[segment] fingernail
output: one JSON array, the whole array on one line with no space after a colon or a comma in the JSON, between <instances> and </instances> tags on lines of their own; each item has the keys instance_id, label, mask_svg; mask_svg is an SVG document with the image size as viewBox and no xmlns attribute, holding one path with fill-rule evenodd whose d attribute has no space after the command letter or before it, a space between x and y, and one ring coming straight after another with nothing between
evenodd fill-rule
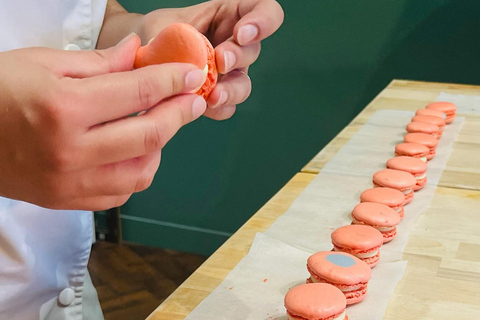
<instances>
[{"instance_id":1,"label":"fingernail","mask_svg":"<svg viewBox=\"0 0 480 320\"><path fill-rule=\"evenodd\" d=\"M226 73L227 73L232 69L236 62L236 58L233 52L229 51L225 51L224 54L225 72Z\"/></svg>"},{"instance_id":2,"label":"fingernail","mask_svg":"<svg viewBox=\"0 0 480 320\"><path fill-rule=\"evenodd\" d=\"M240 45L245 45L247 44L254 39L255 39L258 34L258 29L254 25L248 24L246 25L241 27L238 32L237 39Z\"/></svg>"},{"instance_id":3,"label":"fingernail","mask_svg":"<svg viewBox=\"0 0 480 320\"><path fill-rule=\"evenodd\" d=\"M128 42L137 35L135 34L137 33L133 32L131 33L120 41L116 46L121 46Z\"/></svg>"},{"instance_id":4,"label":"fingernail","mask_svg":"<svg viewBox=\"0 0 480 320\"><path fill-rule=\"evenodd\" d=\"M204 70L196 69L187 73L185 77L185 89L188 91L196 91L202 86L206 79L206 74L202 71Z\"/></svg>"},{"instance_id":5,"label":"fingernail","mask_svg":"<svg viewBox=\"0 0 480 320\"><path fill-rule=\"evenodd\" d=\"M227 101L228 97L228 93L224 90L222 90L220 94L220 96L218 102L213 106L211 107L214 109L222 105Z\"/></svg>"},{"instance_id":6,"label":"fingernail","mask_svg":"<svg viewBox=\"0 0 480 320\"><path fill-rule=\"evenodd\" d=\"M192 104L192 115L194 119L198 118L199 117L205 112L206 108L206 101L200 96L199 96L195 98Z\"/></svg>"}]
</instances>

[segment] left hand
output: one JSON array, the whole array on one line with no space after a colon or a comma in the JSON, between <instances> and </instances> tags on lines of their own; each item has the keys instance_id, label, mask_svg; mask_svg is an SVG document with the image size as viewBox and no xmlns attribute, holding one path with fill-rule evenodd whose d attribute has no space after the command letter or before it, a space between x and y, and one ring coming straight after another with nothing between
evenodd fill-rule
<instances>
[{"instance_id":1,"label":"left hand","mask_svg":"<svg viewBox=\"0 0 480 320\"><path fill-rule=\"evenodd\" d=\"M251 92L251 81L247 74L249 66L254 63L260 54L261 46L260 42L275 32L283 22L284 14L280 4L274 0L213 0L190 7L175 9L161 9L153 11L144 16L138 32L144 44L157 35L159 31L174 22L180 22L189 23L206 36L215 48L217 65L219 73L219 81L207 101L208 107L204 115L213 119L220 120L228 119L235 113L236 105L246 100Z\"/></svg>"}]
</instances>

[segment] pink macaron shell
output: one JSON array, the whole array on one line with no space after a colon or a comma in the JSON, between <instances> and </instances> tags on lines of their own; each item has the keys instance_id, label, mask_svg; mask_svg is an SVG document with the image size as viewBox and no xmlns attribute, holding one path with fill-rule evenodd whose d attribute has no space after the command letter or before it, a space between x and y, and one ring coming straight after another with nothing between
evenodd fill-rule
<instances>
[{"instance_id":1,"label":"pink macaron shell","mask_svg":"<svg viewBox=\"0 0 480 320\"><path fill-rule=\"evenodd\" d=\"M430 135L422 133L409 133L404 136L404 142L407 143L416 143L424 145L429 148L436 148L438 144L439 141Z\"/></svg>"},{"instance_id":2,"label":"pink macaron shell","mask_svg":"<svg viewBox=\"0 0 480 320\"><path fill-rule=\"evenodd\" d=\"M416 115L422 115L435 116L440 118L445 121L446 117L445 113L442 112L438 110L429 109L423 108L425 109L418 109L415 114Z\"/></svg>"},{"instance_id":3,"label":"pink macaron shell","mask_svg":"<svg viewBox=\"0 0 480 320\"><path fill-rule=\"evenodd\" d=\"M404 194L400 191L395 189L382 187L379 187L366 190L360 195L360 202L373 202L383 204L388 206L393 209L403 218L404 214L403 203L405 202L405 198Z\"/></svg>"},{"instance_id":4,"label":"pink macaron shell","mask_svg":"<svg viewBox=\"0 0 480 320\"><path fill-rule=\"evenodd\" d=\"M436 116L426 115L416 115L410 120L413 122L422 122L431 123L438 126L442 131L445 126L445 122L444 119L442 119Z\"/></svg>"},{"instance_id":5,"label":"pink macaron shell","mask_svg":"<svg viewBox=\"0 0 480 320\"><path fill-rule=\"evenodd\" d=\"M456 116L456 110L457 108L455 104L450 102L438 101L440 102L435 102L431 103L426 106L426 109L437 110L442 112L445 113L446 117L445 122L447 124L451 123L455 118Z\"/></svg>"},{"instance_id":6,"label":"pink macaron shell","mask_svg":"<svg viewBox=\"0 0 480 320\"><path fill-rule=\"evenodd\" d=\"M423 133L431 135L435 138L439 139L439 134L438 136L439 128L439 127L435 125L430 123L418 122L410 122L406 127L406 131L409 133Z\"/></svg>"},{"instance_id":7,"label":"pink macaron shell","mask_svg":"<svg viewBox=\"0 0 480 320\"><path fill-rule=\"evenodd\" d=\"M399 170L407 172L413 175L416 180L416 184L413 188L414 191L417 191L423 188L427 181L427 175L426 177L427 168L427 164L423 161L417 158L409 157L401 156L403 157L398 157L392 158L387 161L386 166L389 169Z\"/></svg>"},{"instance_id":8,"label":"pink macaron shell","mask_svg":"<svg viewBox=\"0 0 480 320\"><path fill-rule=\"evenodd\" d=\"M396 145L395 150L395 155L398 156L406 156L427 160L426 158L430 151L429 148L421 144L415 143L401 143Z\"/></svg>"},{"instance_id":9,"label":"pink macaron shell","mask_svg":"<svg viewBox=\"0 0 480 320\"><path fill-rule=\"evenodd\" d=\"M422 144L429 148L429 154L426 156L428 161L429 160L430 160L435 156L436 152L436 148L438 144L438 140L432 136L427 134L421 133L408 133L404 138L404 142L409 143L415 143Z\"/></svg>"},{"instance_id":10,"label":"pink macaron shell","mask_svg":"<svg viewBox=\"0 0 480 320\"><path fill-rule=\"evenodd\" d=\"M375 187L387 187L395 189L400 191L404 194L405 198L404 206L409 203L413 200L413 188L416 184L416 180L414 176L404 171L388 169L384 169L377 172L373 175L373 183Z\"/></svg>"},{"instance_id":11,"label":"pink macaron shell","mask_svg":"<svg viewBox=\"0 0 480 320\"><path fill-rule=\"evenodd\" d=\"M401 222L401 218L396 211L385 205L371 202L364 202L356 205L351 214L353 223L359 225L365 225L373 227L381 232L385 242L391 241L396 234L396 226Z\"/></svg>"},{"instance_id":12,"label":"pink macaron shell","mask_svg":"<svg viewBox=\"0 0 480 320\"><path fill-rule=\"evenodd\" d=\"M297 286L289 290L285 296L284 303L288 315L291 319L314 320L334 319L346 311L346 299L342 291L332 285L324 283L313 283L311 284L305 284Z\"/></svg>"},{"instance_id":13,"label":"pink macaron shell","mask_svg":"<svg viewBox=\"0 0 480 320\"><path fill-rule=\"evenodd\" d=\"M371 267L363 261L352 255L344 252L328 251L320 251L310 256L307 261L307 268L311 276L307 279L307 283L326 283L331 284L342 290L347 299L347 305L359 302L363 300L367 291L367 284L371 277Z\"/></svg>"},{"instance_id":14,"label":"pink macaron shell","mask_svg":"<svg viewBox=\"0 0 480 320\"><path fill-rule=\"evenodd\" d=\"M405 156L398 156L400 157L395 157L388 160L386 163L387 170L388 169L398 170L407 172L413 175L422 175L426 173L427 169L427 163L417 158Z\"/></svg>"}]
</instances>

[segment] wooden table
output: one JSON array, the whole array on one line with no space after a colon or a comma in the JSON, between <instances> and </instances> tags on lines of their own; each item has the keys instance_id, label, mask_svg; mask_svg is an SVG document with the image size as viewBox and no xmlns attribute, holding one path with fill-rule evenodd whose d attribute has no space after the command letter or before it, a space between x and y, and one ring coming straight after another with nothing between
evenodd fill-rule
<instances>
[{"instance_id":1,"label":"wooden table","mask_svg":"<svg viewBox=\"0 0 480 320\"><path fill-rule=\"evenodd\" d=\"M453 145L453 149L430 206L418 219L410 232L409 240L404 251L403 258L409 262L403 278L398 284L391 299L384 319L480 319L480 116L458 114L466 118L461 131ZM369 118L376 111L381 109L416 110L435 100L440 92L469 95L480 95L480 86L393 80L369 105L269 201L228 240L168 298L149 316L146 320L182 320L204 299L213 291L248 252L256 233L266 231L274 221L288 209L292 203L323 167Z\"/></svg>"}]
</instances>

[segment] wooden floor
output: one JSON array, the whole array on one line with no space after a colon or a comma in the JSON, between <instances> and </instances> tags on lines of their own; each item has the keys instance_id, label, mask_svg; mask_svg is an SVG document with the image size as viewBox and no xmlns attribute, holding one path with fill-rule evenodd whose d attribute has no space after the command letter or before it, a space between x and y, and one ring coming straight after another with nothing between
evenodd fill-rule
<instances>
[{"instance_id":1,"label":"wooden floor","mask_svg":"<svg viewBox=\"0 0 480 320\"><path fill-rule=\"evenodd\" d=\"M104 315L106 320L143 320L191 274L204 262L206 258L198 255L142 246L125 244L121 245L107 242L96 242L93 246L88 267L93 282L97 290Z\"/></svg>"}]
</instances>

